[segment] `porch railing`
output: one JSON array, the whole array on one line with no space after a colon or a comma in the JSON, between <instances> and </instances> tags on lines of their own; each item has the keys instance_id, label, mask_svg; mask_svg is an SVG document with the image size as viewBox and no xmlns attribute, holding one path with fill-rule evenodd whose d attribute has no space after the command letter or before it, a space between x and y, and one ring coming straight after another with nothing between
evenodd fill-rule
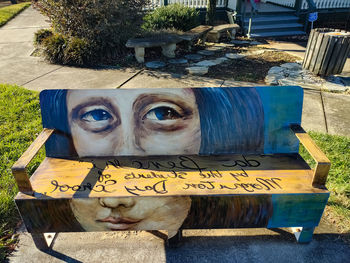
<instances>
[{"instance_id":1,"label":"porch railing","mask_svg":"<svg viewBox=\"0 0 350 263\"><path fill-rule=\"evenodd\" d=\"M295 4L295 0L268 0L268 2L277 4L283 6L294 8Z\"/></svg>"},{"instance_id":2,"label":"porch railing","mask_svg":"<svg viewBox=\"0 0 350 263\"><path fill-rule=\"evenodd\" d=\"M349 8L350 6L350 0L313 0L315 4L317 9L321 9L336 8ZM302 8L302 10L308 9L308 4L306 0L303 0L301 8Z\"/></svg>"},{"instance_id":3,"label":"porch railing","mask_svg":"<svg viewBox=\"0 0 350 263\"><path fill-rule=\"evenodd\" d=\"M190 7L199 8L206 8L207 6L207 0L151 0L151 8L155 8L166 5L171 4L179 3ZM226 7L226 1L224 0L218 0L217 2L217 6L218 8L222 7Z\"/></svg>"},{"instance_id":4,"label":"porch railing","mask_svg":"<svg viewBox=\"0 0 350 263\"><path fill-rule=\"evenodd\" d=\"M349 8L350 6L350 0L312 0L315 4L317 9L321 9L338 8ZM283 6L294 8L296 3L296 0L269 0L266 2L274 3ZM302 0L301 9L302 10L307 10L309 7L308 1L306 0Z\"/></svg>"}]
</instances>

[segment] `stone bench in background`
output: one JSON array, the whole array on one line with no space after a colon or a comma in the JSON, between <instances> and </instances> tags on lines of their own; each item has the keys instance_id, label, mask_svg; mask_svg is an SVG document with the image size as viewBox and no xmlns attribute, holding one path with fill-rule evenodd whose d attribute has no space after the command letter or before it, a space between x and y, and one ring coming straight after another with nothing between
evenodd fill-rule
<instances>
[{"instance_id":1,"label":"stone bench in background","mask_svg":"<svg viewBox=\"0 0 350 263\"><path fill-rule=\"evenodd\" d=\"M156 47L161 47L162 49L162 54L167 57L170 58L174 58L175 56L176 44L182 41L183 39L176 35L167 35L163 36L159 36L158 38L139 38L129 39L126 44L126 47L135 49L135 56L136 60L140 63L144 63L144 60L145 48Z\"/></svg>"},{"instance_id":2,"label":"stone bench in background","mask_svg":"<svg viewBox=\"0 0 350 263\"><path fill-rule=\"evenodd\" d=\"M219 25L214 27L208 34L208 40L211 42L218 42L220 38L222 33L227 33L231 36L229 37L234 37L236 33L236 31L240 28L239 25L235 24L222 24L224 25Z\"/></svg>"},{"instance_id":3,"label":"stone bench in background","mask_svg":"<svg viewBox=\"0 0 350 263\"><path fill-rule=\"evenodd\" d=\"M186 32L182 35L180 35L180 38L184 39L183 40L188 42L188 49L190 50L192 45L197 41L200 39L203 45L206 41L207 35L213 28L212 26L204 25L200 25Z\"/></svg>"}]
</instances>

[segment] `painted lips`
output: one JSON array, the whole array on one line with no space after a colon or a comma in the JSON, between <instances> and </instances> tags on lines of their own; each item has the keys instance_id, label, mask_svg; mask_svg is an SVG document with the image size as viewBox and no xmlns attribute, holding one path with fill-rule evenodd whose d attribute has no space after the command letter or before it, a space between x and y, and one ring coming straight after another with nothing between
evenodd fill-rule
<instances>
[{"instance_id":1,"label":"painted lips","mask_svg":"<svg viewBox=\"0 0 350 263\"><path fill-rule=\"evenodd\" d=\"M96 221L99 222L106 223L107 228L108 228L111 230L125 230L130 229L142 220L138 220L126 218L117 218L109 216L109 217L99 220Z\"/></svg>"}]
</instances>

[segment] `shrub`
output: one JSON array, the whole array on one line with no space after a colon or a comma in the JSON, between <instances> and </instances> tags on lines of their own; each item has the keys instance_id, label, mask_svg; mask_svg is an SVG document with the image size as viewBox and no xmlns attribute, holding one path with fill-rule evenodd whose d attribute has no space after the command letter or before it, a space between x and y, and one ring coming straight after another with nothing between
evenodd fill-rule
<instances>
[{"instance_id":1,"label":"shrub","mask_svg":"<svg viewBox=\"0 0 350 263\"><path fill-rule=\"evenodd\" d=\"M66 40L62 34L58 34L56 33L51 36L44 39L42 43L44 54L45 56L50 62L62 64L63 62L64 53L63 52L65 48L66 42Z\"/></svg>"},{"instance_id":2,"label":"shrub","mask_svg":"<svg viewBox=\"0 0 350 263\"><path fill-rule=\"evenodd\" d=\"M48 60L52 63L60 64L75 65L82 66L91 64L91 61L95 60L94 54L89 43L85 38L71 37L65 37L64 35L57 33L40 32L37 34L39 40L35 40L39 45L44 56ZM43 39L40 38L43 37Z\"/></svg>"},{"instance_id":3,"label":"shrub","mask_svg":"<svg viewBox=\"0 0 350 263\"><path fill-rule=\"evenodd\" d=\"M85 58L81 57L76 51L81 48L84 50L89 49L94 55L88 57L90 63L100 61L92 61L89 59L96 59L103 61L108 57L114 57L125 54L126 49L125 44L128 39L134 36L141 30L142 19L143 15L143 7L148 4L148 0L74 0L76 1L68 0L39 0L36 5L44 15L48 16L52 24L54 31L62 36L66 41L69 47L65 52L72 51L69 54L61 55L61 57L72 57L84 60ZM55 45L56 41L60 42L57 37L52 39L46 44ZM51 60L56 60L57 54L49 47L47 47L50 53L55 56Z\"/></svg>"},{"instance_id":4,"label":"shrub","mask_svg":"<svg viewBox=\"0 0 350 263\"><path fill-rule=\"evenodd\" d=\"M156 9L145 16L144 19L143 29L147 30L151 30L164 29L174 28L178 30L187 31L196 26L199 25L199 12L195 8L191 8L180 4L173 4L165 6Z\"/></svg>"},{"instance_id":5,"label":"shrub","mask_svg":"<svg viewBox=\"0 0 350 263\"><path fill-rule=\"evenodd\" d=\"M50 29L41 29L36 32L35 31L34 38L34 44L36 45L40 45L44 42L42 41L47 38L52 36L53 34L52 30Z\"/></svg>"}]
</instances>

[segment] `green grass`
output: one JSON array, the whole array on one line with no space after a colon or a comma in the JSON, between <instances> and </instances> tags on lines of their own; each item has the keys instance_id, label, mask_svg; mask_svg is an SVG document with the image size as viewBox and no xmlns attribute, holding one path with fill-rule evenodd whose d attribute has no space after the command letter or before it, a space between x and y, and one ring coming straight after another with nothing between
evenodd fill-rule
<instances>
[{"instance_id":1,"label":"green grass","mask_svg":"<svg viewBox=\"0 0 350 263\"><path fill-rule=\"evenodd\" d=\"M4 25L5 24L15 16L29 6L30 6L30 3L28 2L24 2L26 3L23 3L12 5L5 7L0 8L0 26Z\"/></svg>"},{"instance_id":2,"label":"green grass","mask_svg":"<svg viewBox=\"0 0 350 263\"><path fill-rule=\"evenodd\" d=\"M331 161L331 168L327 180L327 188L331 191L331 195L328 204L333 216L337 220L336 224L340 230L344 233L350 234L350 138L343 136L337 136L314 132L309 132L310 135L316 143L324 152ZM301 147L301 156L313 167L315 163L310 155L306 151L304 147Z\"/></svg>"},{"instance_id":3,"label":"green grass","mask_svg":"<svg viewBox=\"0 0 350 263\"><path fill-rule=\"evenodd\" d=\"M13 164L21 155L41 131L41 120L38 93L34 92L15 86L0 84L0 176L0 261L1 263L9 250L13 247L16 240L12 238L14 230L19 221L19 217L13 199L18 190L10 169ZM44 156L42 151L29 167L30 174L37 166L40 160Z\"/></svg>"}]
</instances>

